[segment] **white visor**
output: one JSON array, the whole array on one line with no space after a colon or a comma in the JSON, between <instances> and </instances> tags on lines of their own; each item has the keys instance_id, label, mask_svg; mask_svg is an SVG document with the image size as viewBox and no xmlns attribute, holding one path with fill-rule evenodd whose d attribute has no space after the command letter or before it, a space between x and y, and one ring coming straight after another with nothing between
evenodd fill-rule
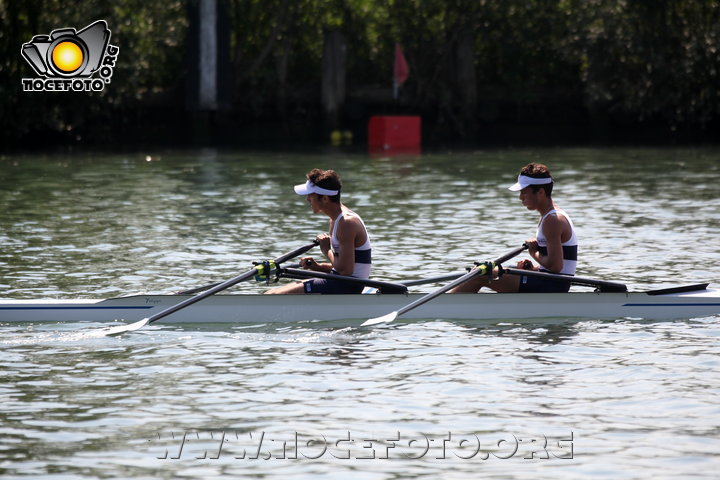
<instances>
[{"instance_id":1,"label":"white visor","mask_svg":"<svg viewBox=\"0 0 720 480\"><path fill-rule=\"evenodd\" d=\"M514 191L519 191L531 185L543 185L553 183L553 179L551 177L539 178L535 178L523 175L519 175L516 183L507 189Z\"/></svg>"},{"instance_id":2,"label":"white visor","mask_svg":"<svg viewBox=\"0 0 720 480\"><path fill-rule=\"evenodd\" d=\"M299 195L307 195L313 193L323 195L333 196L338 194L340 190L330 190L319 187L310 181L309 180L304 184L294 186L294 191Z\"/></svg>"}]
</instances>

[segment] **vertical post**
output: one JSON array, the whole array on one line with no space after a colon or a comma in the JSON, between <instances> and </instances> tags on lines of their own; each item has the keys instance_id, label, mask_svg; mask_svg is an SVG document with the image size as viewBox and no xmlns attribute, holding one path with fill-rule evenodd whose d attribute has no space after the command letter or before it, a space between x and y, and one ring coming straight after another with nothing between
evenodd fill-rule
<instances>
[{"instance_id":1,"label":"vertical post","mask_svg":"<svg viewBox=\"0 0 720 480\"><path fill-rule=\"evenodd\" d=\"M345 100L345 76L346 54L346 45L344 35L338 30L332 30L325 33L324 38L324 47L322 65L322 104L326 117L326 122L328 129L332 131L338 129L339 125L339 112Z\"/></svg>"},{"instance_id":2,"label":"vertical post","mask_svg":"<svg viewBox=\"0 0 720 480\"><path fill-rule=\"evenodd\" d=\"M458 36L456 55L456 74L459 97L457 102L460 106L464 132L466 136L474 134L476 124L475 120L476 116L477 100L477 81L475 63L475 37L471 28L465 26Z\"/></svg>"},{"instance_id":3,"label":"vertical post","mask_svg":"<svg viewBox=\"0 0 720 480\"><path fill-rule=\"evenodd\" d=\"M398 100L399 94L399 90L403 83L407 80L409 73L409 68L399 43L395 43L395 56L393 64L393 98Z\"/></svg>"},{"instance_id":4,"label":"vertical post","mask_svg":"<svg viewBox=\"0 0 720 480\"><path fill-rule=\"evenodd\" d=\"M230 45L230 30L227 0L188 0L187 6L189 25L188 24L186 96L188 110L212 112L227 108L232 100L231 90Z\"/></svg>"},{"instance_id":5,"label":"vertical post","mask_svg":"<svg viewBox=\"0 0 720 480\"><path fill-rule=\"evenodd\" d=\"M199 33L198 37L199 45L199 108L202 110L216 110L218 105L218 92L217 88L218 84L218 67L217 62L218 58L217 31L217 0L200 0L199 11Z\"/></svg>"}]
</instances>

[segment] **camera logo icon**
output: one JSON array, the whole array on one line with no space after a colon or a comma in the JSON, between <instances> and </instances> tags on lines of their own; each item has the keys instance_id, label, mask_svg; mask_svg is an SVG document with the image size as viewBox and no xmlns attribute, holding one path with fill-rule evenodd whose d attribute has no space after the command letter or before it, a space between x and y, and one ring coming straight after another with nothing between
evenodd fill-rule
<instances>
[{"instance_id":1,"label":"camera logo icon","mask_svg":"<svg viewBox=\"0 0 720 480\"><path fill-rule=\"evenodd\" d=\"M105 84L110 82L117 57L120 48L109 44L111 33L105 21L99 20L79 31L74 28L55 29L48 35L34 35L31 41L22 45L21 54L37 74L46 80L22 78L23 90L28 91L101 91ZM97 71L100 78L91 79Z\"/></svg>"}]
</instances>

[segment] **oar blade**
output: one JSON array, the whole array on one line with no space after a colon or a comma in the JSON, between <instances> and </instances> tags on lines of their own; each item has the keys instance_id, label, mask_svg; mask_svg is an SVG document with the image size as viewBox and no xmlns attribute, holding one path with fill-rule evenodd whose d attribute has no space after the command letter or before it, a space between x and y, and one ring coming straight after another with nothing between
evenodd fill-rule
<instances>
[{"instance_id":1,"label":"oar blade","mask_svg":"<svg viewBox=\"0 0 720 480\"><path fill-rule=\"evenodd\" d=\"M390 313L382 316L369 319L360 325L363 326L371 326L380 324L385 323L389 323L393 321L398 317L398 311L394 311Z\"/></svg>"},{"instance_id":2,"label":"oar blade","mask_svg":"<svg viewBox=\"0 0 720 480\"><path fill-rule=\"evenodd\" d=\"M115 336L124 333L137 330L143 327L149 322L149 318L145 318L137 322L131 324L121 325L104 329L98 332L104 336Z\"/></svg>"}]
</instances>

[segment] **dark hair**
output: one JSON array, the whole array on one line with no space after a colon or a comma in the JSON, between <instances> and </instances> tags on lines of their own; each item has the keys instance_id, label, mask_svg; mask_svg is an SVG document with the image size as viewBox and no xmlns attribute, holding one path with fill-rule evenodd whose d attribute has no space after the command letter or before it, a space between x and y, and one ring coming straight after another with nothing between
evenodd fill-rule
<instances>
[{"instance_id":1,"label":"dark hair","mask_svg":"<svg viewBox=\"0 0 720 480\"><path fill-rule=\"evenodd\" d=\"M338 194L332 196L328 196L330 200L336 203L340 203L340 194L342 187L342 183L339 175L333 170L322 170L317 168L310 171L306 176L312 183L319 187L330 190L337 190Z\"/></svg>"},{"instance_id":2,"label":"dark hair","mask_svg":"<svg viewBox=\"0 0 720 480\"><path fill-rule=\"evenodd\" d=\"M526 176L533 178L552 178L549 168L546 165L538 163L529 163L521 169L520 174ZM545 190L546 196L551 197L553 186L553 182L548 184L540 185L530 185L534 193L541 189Z\"/></svg>"}]
</instances>

